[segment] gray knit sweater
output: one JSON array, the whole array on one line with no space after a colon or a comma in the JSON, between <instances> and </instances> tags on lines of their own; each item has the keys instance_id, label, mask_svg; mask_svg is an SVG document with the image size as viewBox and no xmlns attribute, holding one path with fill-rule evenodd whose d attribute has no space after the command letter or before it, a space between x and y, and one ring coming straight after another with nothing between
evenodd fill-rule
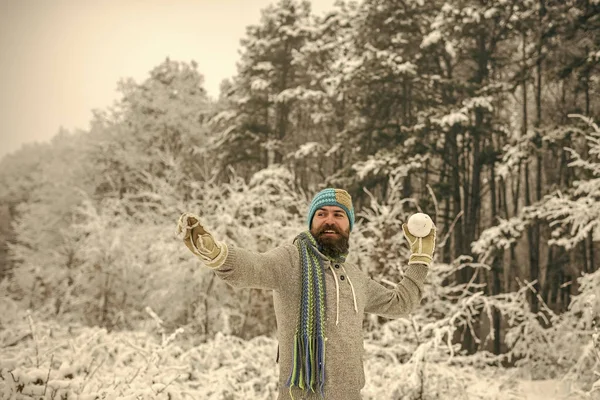
<instances>
[{"instance_id":1,"label":"gray knit sweater","mask_svg":"<svg viewBox=\"0 0 600 400\"><path fill-rule=\"evenodd\" d=\"M363 314L367 312L390 318L406 317L420 302L423 290L423 284L428 272L428 267L424 265L412 265L407 268L404 279L393 289L387 288L369 278L366 274L350 263L337 264L329 262L326 273L326 367L325 400L360 400L365 381L363 362ZM273 290L280 353L279 400L291 399L286 383L291 370L293 342L300 305L301 283L301 270L299 254L295 245L288 244L264 253L257 253L230 245L224 263L215 269L217 275L232 286L240 288L257 288ZM294 400L320 398L319 394L306 394L295 387L292 393Z\"/></svg>"}]
</instances>

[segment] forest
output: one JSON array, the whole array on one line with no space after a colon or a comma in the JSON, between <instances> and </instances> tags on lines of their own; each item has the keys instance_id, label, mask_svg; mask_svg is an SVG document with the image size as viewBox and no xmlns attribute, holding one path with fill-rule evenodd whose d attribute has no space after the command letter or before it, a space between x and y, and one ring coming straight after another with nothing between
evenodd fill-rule
<instances>
[{"instance_id":1,"label":"forest","mask_svg":"<svg viewBox=\"0 0 600 400\"><path fill-rule=\"evenodd\" d=\"M0 393L2 399L275 399L277 390L276 329L271 293L254 289L233 289L220 280L184 247L176 235L177 220L183 211L197 213L217 237L244 248L262 252L292 240L304 227L311 196L324 187L342 187L351 193L358 218L350 240L350 260L377 281L392 286L402 278L409 252L400 226L415 212L427 212L436 223L438 242L422 303L408 319L392 320L365 314L365 399L600 399L600 176L600 0L388 0L338 1L334 9L322 15L312 14L309 1L281 0L262 10L261 22L246 28L236 76L222 82L219 98L208 97L197 62L165 58L141 83L125 77L118 84L120 98L113 106L95 111L89 130L59 130L50 143L30 144L0 159Z\"/></svg>"}]
</instances>

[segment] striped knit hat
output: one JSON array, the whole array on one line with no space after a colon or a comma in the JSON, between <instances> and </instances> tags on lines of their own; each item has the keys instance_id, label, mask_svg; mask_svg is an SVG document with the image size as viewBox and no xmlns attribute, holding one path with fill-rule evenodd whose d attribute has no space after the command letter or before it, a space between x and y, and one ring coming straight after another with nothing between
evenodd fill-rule
<instances>
[{"instance_id":1,"label":"striped knit hat","mask_svg":"<svg viewBox=\"0 0 600 400\"><path fill-rule=\"evenodd\" d=\"M326 188L315 195L310 205L307 219L309 230L310 230L314 215L318 209L324 206L337 206L343 209L346 213L348 217L350 225L350 231L352 230L355 220L354 211L352 203L352 199L349 193L342 189Z\"/></svg>"}]
</instances>

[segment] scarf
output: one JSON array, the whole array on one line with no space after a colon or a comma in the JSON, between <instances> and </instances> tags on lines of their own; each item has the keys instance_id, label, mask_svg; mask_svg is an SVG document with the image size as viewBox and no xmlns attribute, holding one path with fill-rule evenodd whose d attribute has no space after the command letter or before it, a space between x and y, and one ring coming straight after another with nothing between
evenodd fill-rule
<instances>
[{"instance_id":1,"label":"scarf","mask_svg":"<svg viewBox=\"0 0 600 400\"><path fill-rule=\"evenodd\" d=\"M294 386L306 391L318 392L324 398L325 376L325 316L326 309L325 264L326 259L318 251L319 247L314 237L308 230L298 235L294 241L299 252L301 267L301 296L299 316L293 342L292 365L291 372L287 384L290 389L290 397ZM344 263L346 255L342 255L333 261Z\"/></svg>"}]
</instances>

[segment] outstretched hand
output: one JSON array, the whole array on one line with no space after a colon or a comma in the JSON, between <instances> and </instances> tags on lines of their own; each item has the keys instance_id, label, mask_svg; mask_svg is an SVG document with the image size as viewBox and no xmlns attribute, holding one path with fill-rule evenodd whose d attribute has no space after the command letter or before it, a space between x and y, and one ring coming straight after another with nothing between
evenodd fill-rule
<instances>
[{"instance_id":1,"label":"outstretched hand","mask_svg":"<svg viewBox=\"0 0 600 400\"><path fill-rule=\"evenodd\" d=\"M402 225L404 236L409 244L411 251L408 264L411 265L415 264L430 265L432 261L435 248L436 236L436 228L434 224L429 232L430 233L423 237L417 237L410 232L406 223Z\"/></svg>"},{"instance_id":2,"label":"outstretched hand","mask_svg":"<svg viewBox=\"0 0 600 400\"><path fill-rule=\"evenodd\" d=\"M199 221L199 217L193 214L189 213L183 213L180 217L178 221L177 228L177 235L181 240L185 240L191 236L192 229L196 228L200 225Z\"/></svg>"},{"instance_id":3,"label":"outstretched hand","mask_svg":"<svg viewBox=\"0 0 600 400\"><path fill-rule=\"evenodd\" d=\"M191 213L183 213L178 220L177 229L177 236L184 241L184 243L192 253L200 257L206 261L211 261L215 260L222 250L216 242L211 234L201 225L199 217Z\"/></svg>"}]
</instances>

